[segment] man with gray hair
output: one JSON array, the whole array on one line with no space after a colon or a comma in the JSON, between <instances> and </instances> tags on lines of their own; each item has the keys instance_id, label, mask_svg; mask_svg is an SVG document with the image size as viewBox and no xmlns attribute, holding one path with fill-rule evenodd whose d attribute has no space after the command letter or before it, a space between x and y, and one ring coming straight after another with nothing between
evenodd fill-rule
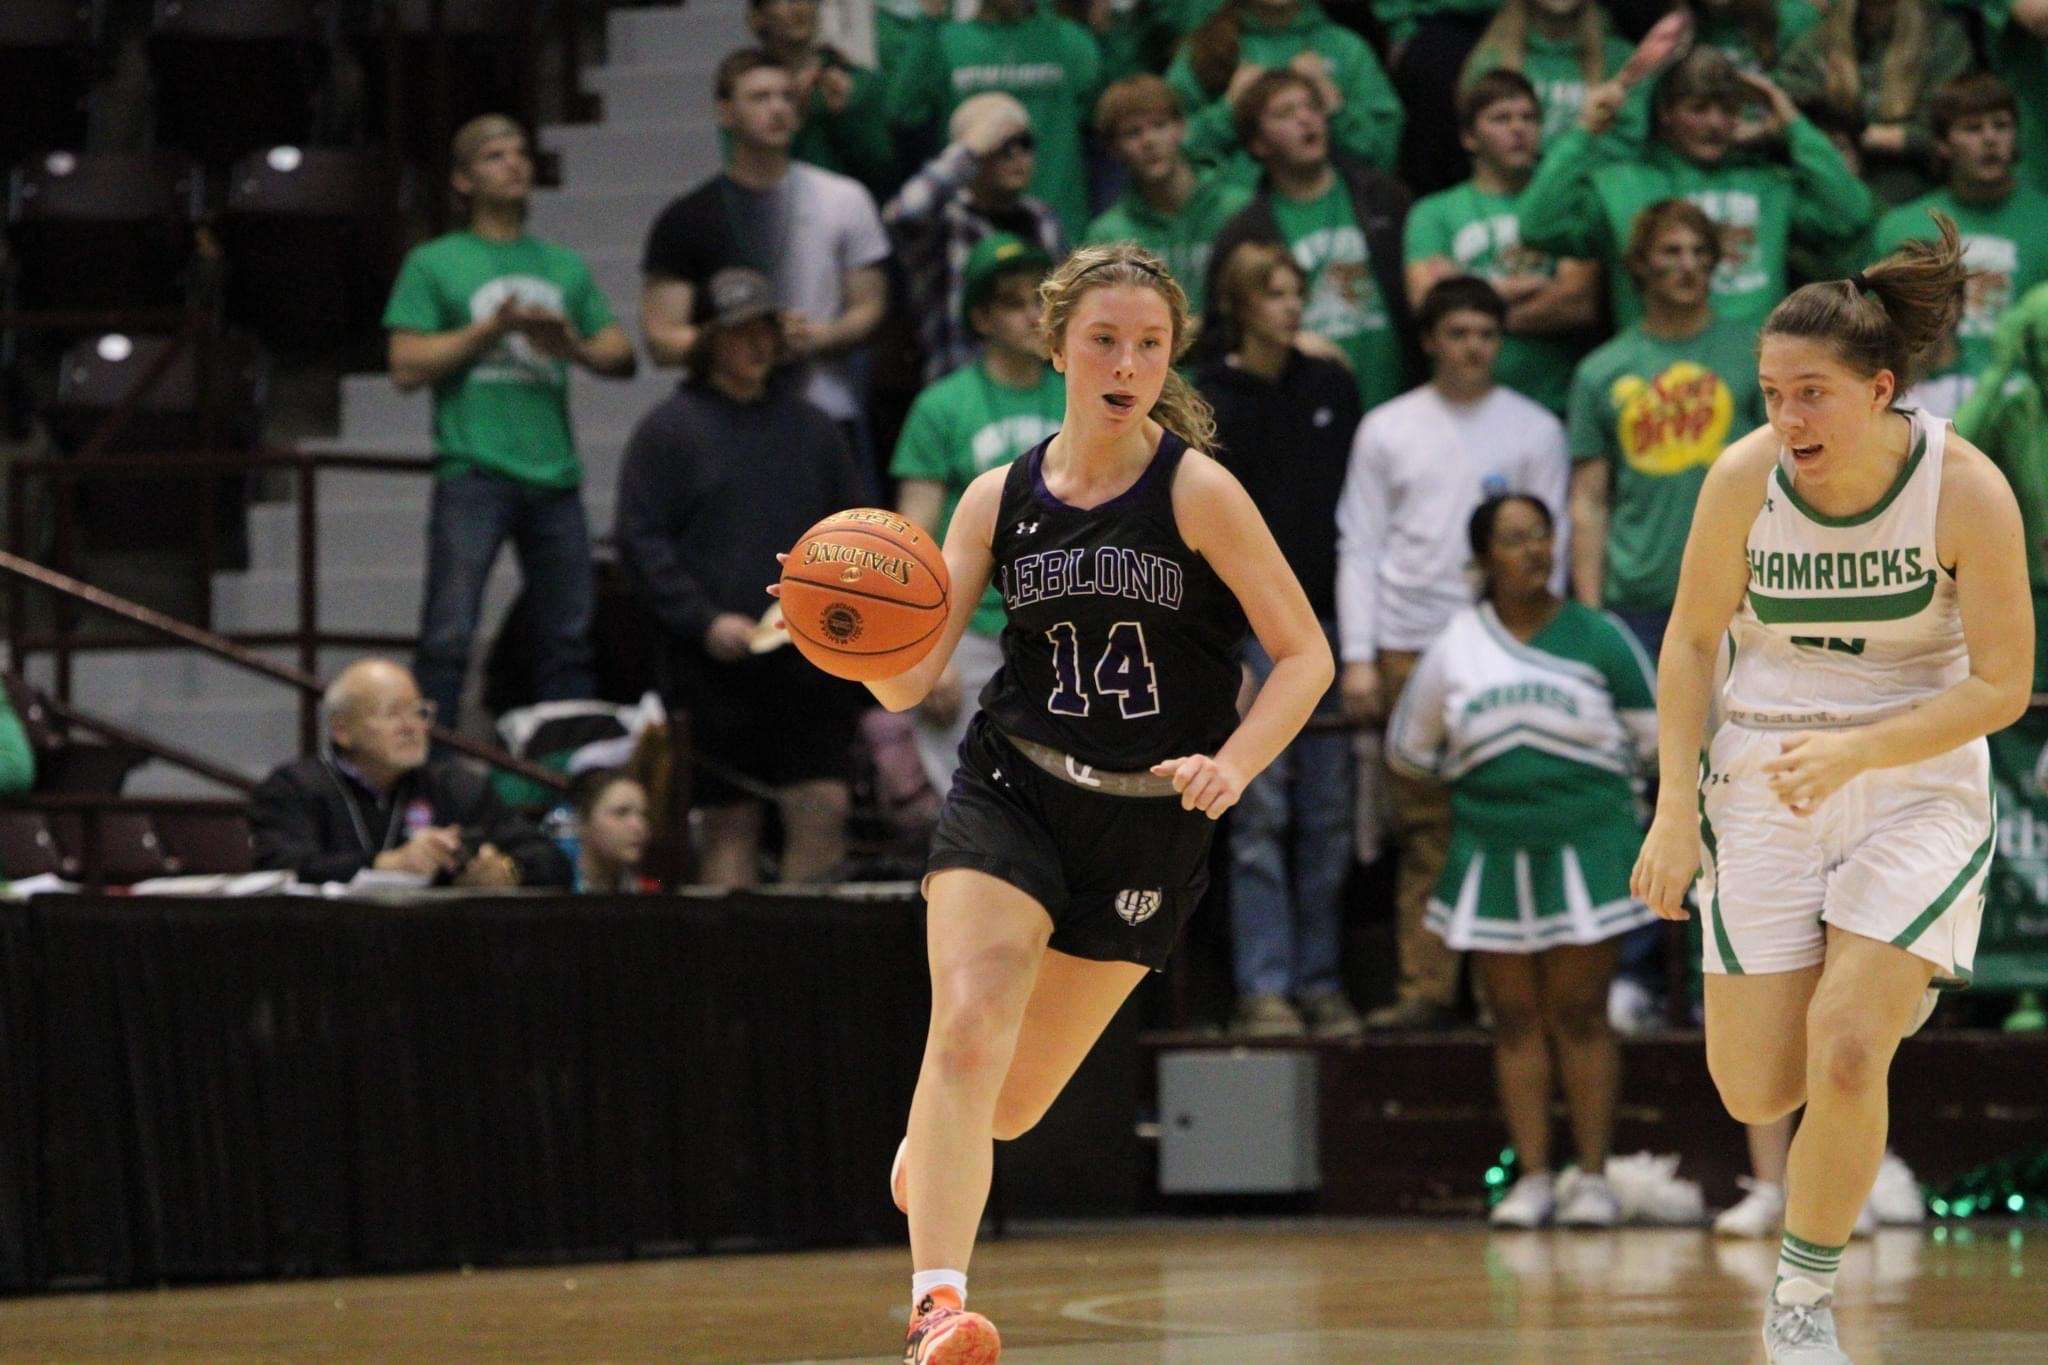
<instances>
[{"instance_id":1,"label":"man with gray hair","mask_svg":"<svg viewBox=\"0 0 2048 1365\"><path fill-rule=\"evenodd\" d=\"M303 883L346 882L364 870L405 873L462 887L569 886L572 874L564 855L530 823L502 804L482 775L456 760L428 760L428 738L436 711L405 668L388 660L370 659L353 664L336 677L324 696L329 752L279 766L251 796L250 815L258 868L291 870Z\"/></svg>"},{"instance_id":2,"label":"man with gray hair","mask_svg":"<svg viewBox=\"0 0 2048 1365\"><path fill-rule=\"evenodd\" d=\"M595 602L588 533L579 491L582 474L567 413L569 365L619 379L635 372L634 351L583 261L567 249L527 235L524 224L535 168L520 125L501 115L483 115L462 126L452 142L452 186L468 203L467 225L417 248L406 258L385 311L391 380L402 391L431 387L437 468L430 518L428 566L417 660L424 692L452 722L457 712L486 581L499 551L509 538L519 558L534 634L534 699L586 698L593 688L588 630Z\"/></svg>"}]
</instances>

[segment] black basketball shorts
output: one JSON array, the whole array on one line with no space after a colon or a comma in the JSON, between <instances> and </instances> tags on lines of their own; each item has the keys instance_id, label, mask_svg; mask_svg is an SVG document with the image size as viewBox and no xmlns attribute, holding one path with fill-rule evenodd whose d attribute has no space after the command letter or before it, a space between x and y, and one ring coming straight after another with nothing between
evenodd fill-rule
<instances>
[{"instance_id":1,"label":"black basketball shorts","mask_svg":"<svg viewBox=\"0 0 2048 1365\"><path fill-rule=\"evenodd\" d=\"M926 875L953 868L974 869L1008 883L1040 902L1054 922L1049 947L1082 959L1134 962L1162 971L1185 924L1207 887L1209 851L1216 823L1200 812L1183 810L1178 797L1124 797L1093 792L1049 774L1020 754L985 715L976 715L960 748L961 759L933 837Z\"/></svg>"}]
</instances>

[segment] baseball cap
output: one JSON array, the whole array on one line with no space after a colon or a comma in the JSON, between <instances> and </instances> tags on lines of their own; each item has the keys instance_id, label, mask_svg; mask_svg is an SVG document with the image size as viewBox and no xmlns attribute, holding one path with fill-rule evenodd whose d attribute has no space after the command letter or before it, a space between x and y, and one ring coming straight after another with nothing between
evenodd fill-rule
<instances>
[{"instance_id":1,"label":"baseball cap","mask_svg":"<svg viewBox=\"0 0 2048 1365\"><path fill-rule=\"evenodd\" d=\"M1017 270L1045 271L1051 268L1051 258L1043 249L1012 234L997 232L984 237L971 251L963 271L963 307L970 310L980 305L999 276Z\"/></svg>"},{"instance_id":2,"label":"baseball cap","mask_svg":"<svg viewBox=\"0 0 2048 1365\"><path fill-rule=\"evenodd\" d=\"M777 313L775 291L771 281L761 272L746 267L727 267L713 274L703 295L698 311L705 327L728 327Z\"/></svg>"}]
</instances>

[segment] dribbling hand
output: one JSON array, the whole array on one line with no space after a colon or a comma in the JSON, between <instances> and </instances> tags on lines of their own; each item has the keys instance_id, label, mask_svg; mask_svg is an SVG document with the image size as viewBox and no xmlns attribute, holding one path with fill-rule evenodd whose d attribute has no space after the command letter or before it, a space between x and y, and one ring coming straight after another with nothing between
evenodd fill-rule
<instances>
[{"instance_id":1,"label":"dribbling hand","mask_svg":"<svg viewBox=\"0 0 2048 1365\"><path fill-rule=\"evenodd\" d=\"M1197 754L1163 761L1152 766L1150 772L1156 776L1171 778L1176 791L1180 793L1182 809L1201 812L1212 820L1217 819L1240 799L1247 781L1232 765L1206 755Z\"/></svg>"},{"instance_id":2,"label":"dribbling hand","mask_svg":"<svg viewBox=\"0 0 2048 1365\"><path fill-rule=\"evenodd\" d=\"M1691 918L1682 902L1698 871L1699 849L1697 825L1678 814L1658 813L1647 833L1630 878L1630 893L1663 919L1682 921Z\"/></svg>"}]
</instances>

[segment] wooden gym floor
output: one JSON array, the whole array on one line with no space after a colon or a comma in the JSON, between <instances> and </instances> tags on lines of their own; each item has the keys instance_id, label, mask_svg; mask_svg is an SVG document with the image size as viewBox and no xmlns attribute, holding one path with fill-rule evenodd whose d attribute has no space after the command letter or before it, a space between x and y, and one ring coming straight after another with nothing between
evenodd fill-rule
<instances>
[{"instance_id":1,"label":"wooden gym floor","mask_svg":"<svg viewBox=\"0 0 2048 1365\"><path fill-rule=\"evenodd\" d=\"M1013 1365L1171 1362L1175 1365L1264 1365L1269 1362L1515 1362L1759 1362L1759 1304L1774 1269L1775 1243L1716 1241L1698 1230L1493 1234L1469 1223L1157 1222L1031 1228L980 1248L972 1300L1001 1326ZM124 1360L191 1362L372 1361L892 1361L901 1336L908 1257L898 1248L785 1255L741 1255L602 1265L47 1297L0 1302L0 1360ZM2048 1227L1982 1224L1888 1231L1850 1248L1841 1277L1843 1343L1859 1365L2048 1361Z\"/></svg>"}]
</instances>

